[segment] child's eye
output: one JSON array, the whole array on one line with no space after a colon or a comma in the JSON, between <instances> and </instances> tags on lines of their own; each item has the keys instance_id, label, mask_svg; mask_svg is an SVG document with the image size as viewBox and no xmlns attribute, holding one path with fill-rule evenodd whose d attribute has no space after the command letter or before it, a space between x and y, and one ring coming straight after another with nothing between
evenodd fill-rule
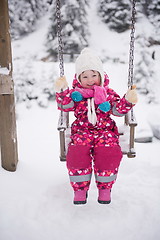
<instances>
[{"instance_id":1,"label":"child's eye","mask_svg":"<svg viewBox=\"0 0 160 240\"><path fill-rule=\"evenodd\" d=\"M87 76L83 76L83 78L87 78Z\"/></svg>"},{"instance_id":2,"label":"child's eye","mask_svg":"<svg viewBox=\"0 0 160 240\"><path fill-rule=\"evenodd\" d=\"M93 77L96 77L98 75L94 74Z\"/></svg>"}]
</instances>

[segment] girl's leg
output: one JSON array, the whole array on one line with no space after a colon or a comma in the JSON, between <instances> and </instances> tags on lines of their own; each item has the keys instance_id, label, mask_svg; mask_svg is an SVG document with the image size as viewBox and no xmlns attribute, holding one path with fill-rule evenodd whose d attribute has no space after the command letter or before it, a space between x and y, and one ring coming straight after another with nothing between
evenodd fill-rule
<instances>
[{"instance_id":1,"label":"girl's leg","mask_svg":"<svg viewBox=\"0 0 160 240\"><path fill-rule=\"evenodd\" d=\"M87 201L87 192L89 189L91 179L92 169L92 165L90 152L90 148L89 146L77 145L70 145L68 149L67 160L67 166L69 174L70 180L71 185L74 191L74 204L85 204Z\"/></svg>"},{"instance_id":2,"label":"girl's leg","mask_svg":"<svg viewBox=\"0 0 160 240\"><path fill-rule=\"evenodd\" d=\"M111 189L116 180L121 159L122 159L122 152L120 147L118 144L118 139L116 135L114 133L105 131L98 131L98 133L95 139L94 152L94 168L96 180L97 185L98 189Z\"/></svg>"},{"instance_id":3,"label":"girl's leg","mask_svg":"<svg viewBox=\"0 0 160 240\"><path fill-rule=\"evenodd\" d=\"M122 159L122 154L121 149L119 145L111 141L111 139L108 139L108 135L105 136L105 132L103 135L103 142L101 138L96 144L94 150L94 168L96 183L99 190L99 194L98 201L100 203L110 203L111 199L110 197L111 189L116 180L121 159Z\"/></svg>"},{"instance_id":4,"label":"girl's leg","mask_svg":"<svg viewBox=\"0 0 160 240\"><path fill-rule=\"evenodd\" d=\"M117 144L116 146L108 147L100 146L95 148L94 151L94 169L96 181L98 189L111 189L113 184L115 183L117 177L119 165L122 158L122 153L120 148Z\"/></svg>"},{"instance_id":5,"label":"girl's leg","mask_svg":"<svg viewBox=\"0 0 160 240\"><path fill-rule=\"evenodd\" d=\"M90 183L91 179L92 169L91 161L92 159L90 155L90 148L89 146L77 145L70 145L68 149L67 160L67 166L69 174L71 185L73 187L74 191L85 190L87 191L89 188Z\"/></svg>"}]
</instances>

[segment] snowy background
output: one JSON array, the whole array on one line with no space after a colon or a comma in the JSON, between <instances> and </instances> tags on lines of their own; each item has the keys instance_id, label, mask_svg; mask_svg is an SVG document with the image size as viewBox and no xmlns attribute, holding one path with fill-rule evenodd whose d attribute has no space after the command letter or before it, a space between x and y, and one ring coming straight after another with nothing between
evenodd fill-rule
<instances>
[{"instance_id":1,"label":"snowy background","mask_svg":"<svg viewBox=\"0 0 160 240\"><path fill-rule=\"evenodd\" d=\"M154 78L149 86L155 90L149 95L144 94L139 87L139 101L135 109L138 126L136 132L136 137L151 137L153 142L143 143L135 143L137 158L129 159L124 155L117 180L112 191L112 201L110 205L101 205L97 203L97 191L93 176L87 204L83 206L73 206L73 194L69 181L65 164L59 161L59 141L57 127L59 113L54 98L54 90L53 85L54 81L59 74L58 62L44 61L46 54L46 37L50 20L50 14L45 14L45 17L40 17L31 33L20 38L12 41L13 63L15 84L17 125L19 160L16 172L8 172L0 167L0 240L15 240L19 239L30 240L39 240L96 239L105 240L109 238L113 240L121 239L126 240L154 240L160 238L159 228L160 224L160 180L159 176L160 168L159 156L160 152L160 140L154 137L150 127L150 123L158 128L160 120L159 115L160 75L158 67L160 60L160 46L156 45L146 50L146 54L156 51L156 60L149 62L154 70ZM96 1L94 0L89 12L88 21L90 32L89 46L98 52L104 62L104 68L110 78L110 86L122 96L127 90L129 43L130 31L119 33L109 30L96 14ZM153 25L144 17L140 17L136 29L136 35L150 36L153 31ZM74 63L65 61L65 73L70 85L74 75ZM136 53L135 62L140 59L140 52L145 51L135 44ZM154 101L151 100L154 92Z\"/></svg>"}]
</instances>

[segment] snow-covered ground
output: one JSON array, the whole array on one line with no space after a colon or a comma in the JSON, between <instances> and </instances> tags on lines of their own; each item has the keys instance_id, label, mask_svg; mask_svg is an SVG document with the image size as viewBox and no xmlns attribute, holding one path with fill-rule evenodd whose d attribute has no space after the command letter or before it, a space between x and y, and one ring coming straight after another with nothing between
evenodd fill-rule
<instances>
[{"instance_id":1,"label":"snow-covered ground","mask_svg":"<svg viewBox=\"0 0 160 240\"><path fill-rule=\"evenodd\" d=\"M19 157L19 161L17 171L13 173L0 169L0 190L1 194L0 203L0 235L2 240L11 240L22 239L26 240L45 239L49 240L56 239L99 239L104 240L108 238L116 239L146 240L159 239L159 233L160 211L159 205L160 199L160 186L159 173L160 169L159 156L160 152L159 141L154 138L153 143L140 144L136 143L137 157L133 159L127 159L125 156L121 165L118 178L112 192L112 204L105 206L97 203L97 191L93 177L87 205L81 206L75 206L72 204L73 196L72 190L70 186L65 163L59 161L59 150L58 134L56 127L58 118L56 104L52 103L47 109L40 108L35 105L31 109L27 109L22 104L17 106L17 118Z\"/></svg>"},{"instance_id":2,"label":"snow-covered ground","mask_svg":"<svg viewBox=\"0 0 160 240\"><path fill-rule=\"evenodd\" d=\"M87 204L82 206L77 206L73 205L73 193L70 186L65 163L59 161L59 141L57 128L58 114L56 103L52 101L47 108L40 108L36 103L32 103L32 107L28 109L24 103L16 105L19 160L16 172L8 172L0 167L0 239L5 240L54 240L70 240L75 239L79 240L98 239L103 240L110 239L115 240L119 239L128 240L154 240L160 238L159 226L160 224L160 180L159 176L160 168L160 141L154 138L152 143L136 143L135 145L137 154L136 158L130 159L124 156L119 172L118 178L113 188L112 195L112 201L110 205L101 205L97 203L97 191L93 176ZM45 21L36 32L21 40L13 42L13 54L14 60L20 56L28 55L43 56L44 51L42 37L45 34L46 24ZM127 88L127 74L128 68L127 64L115 63L109 61L104 64L104 68L110 76L111 82L110 86L114 88L114 90L123 95ZM159 105L147 105L144 97L139 96L139 102L135 108L136 115L138 123L137 131L147 133L149 127L147 118L151 119L151 114L157 112ZM127 34L119 35L107 32L110 37L106 46L104 41L100 42L101 49L106 49L106 53L112 51L111 44L112 39L116 40L120 47L113 48L113 52L119 51L125 57L125 52L127 39ZM73 78L74 73L74 68L72 62L65 64L65 72L68 80ZM98 40L97 35L91 42L92 47L98 48ZM58 75L58 64L53 62L53 66ZM98 22L94 19L94 23L95 29L98 29ZM40 70L36 68L37 73Z\"/></svg>"}]
</instances>

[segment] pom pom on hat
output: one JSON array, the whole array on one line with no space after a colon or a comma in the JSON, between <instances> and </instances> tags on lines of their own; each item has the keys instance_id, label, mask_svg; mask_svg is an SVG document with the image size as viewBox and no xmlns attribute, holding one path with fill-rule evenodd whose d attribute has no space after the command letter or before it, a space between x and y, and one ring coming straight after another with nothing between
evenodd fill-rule
<instances>
[{"instance_id":1,"label":"pom pom on hat","mask_svg":"<svg viewBox=\"0 0 160 240\"><path fill-rule=\"evenodd\" d=\"M104 77L103 65L102 62L98 56L89 48L84 48L81 52L81 53L76 60L75 64L76 66L76 68L77 80L78 78L82 72L89 70L99 71L101 78L101 85L103 85Z\"/></svg>"}]
</instances>

